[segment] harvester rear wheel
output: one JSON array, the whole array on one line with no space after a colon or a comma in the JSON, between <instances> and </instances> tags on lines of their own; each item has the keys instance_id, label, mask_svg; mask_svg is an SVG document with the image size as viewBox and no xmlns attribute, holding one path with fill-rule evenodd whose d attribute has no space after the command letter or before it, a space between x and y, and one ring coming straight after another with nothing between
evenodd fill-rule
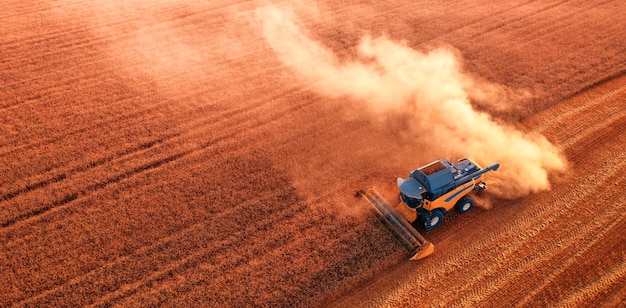
<instances>
[{"instance_id":1,"label":"harvester rear wheel","mask_svg":"<svg viewBox=\"0 0 626 308\"><path fill-rule=\"evenodd\" d=\"M473 200L469 197L465 196L458 201L455 206L456 210L460 213L464 213L472 209L473 207Z\"/></svg>"}]
</instances>

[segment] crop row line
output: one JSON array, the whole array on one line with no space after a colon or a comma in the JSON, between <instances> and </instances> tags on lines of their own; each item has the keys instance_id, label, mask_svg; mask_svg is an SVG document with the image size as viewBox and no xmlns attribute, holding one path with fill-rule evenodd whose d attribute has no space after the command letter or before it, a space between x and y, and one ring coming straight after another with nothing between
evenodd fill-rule
<instances>
[{"instance_id":1,"label":"crop row line","mask_svg":"<svg viewBox=\"0 0 626 308\"><path fill-rule=\"evenodd\" d=\"M91 121L89 126L79 128L72 130L65 130L57 136L47 139L24 144L10 149L0 154L0 156L6 155L22 149L28 149L55 142L64 138L88 131L94 128L99 128L105 125L113 124L124 120L133 119L143 116L152 111L158 111L160 107L166 106L175 99L185 101L192 97L197 93L191 93L187 92L177 97L171 97L166 100L162 100L158 103L149 105L139 110L128 113L116 114L112 118L99 119L95 119L95 121ZM133 100L137 100L138 96L129 96L125 95L122 99L117 100L111 104L103 104L99 105L95 108L90 108L76 115L86 113L96 113L100 111L106 111L118 106L123 106ZM233 82L243 82L256 76L245 76ZM222 115L221 114L210 114L213 119ZM221 101L215 102L216 105L221 103L227 99L222 97ZM49 121L55 120L50 117ZM199 121L194 119L193 123ZM140 118L144 121L144 117ZM178 113L178 110L173 111ZM176 116L176 113L171 116ZM229 111L225 111L227 114ZM196 108L201 109L202 107Z\"/></svg>"},{"instance_id":2,"label":"crop row line","mask_svg":"<svg viewBox=\"0 0 626 308\"><path fill-rule=\"evenodd\" d=\"M511 7L501 8L502 4L496 3L494 1L494 7L490 7L489 9L492 13L489 15L493 18L500 20L504 17L501 16L511 11L537 1L538 0L529 0L516 5ZM449 30L440 34L439 37L445 37L457 32L464 30L470 27L479 25L483 23L489 24L493 23L489 19L481 18L477 18L473 19L468 19L468 21L464 23L459 26ZM468 9L463 5L457 5L456 10L450 9L444 10L447 12L453 13L457 15L460 13L464 12Z\"/></svg>"},{"instance_id":3,"label":"crop row line","mask_svg":"<svg viewBox=\"0 0 626 308\"><path fill-rule=\"evenodd\" d=\"M108 10L109 16L105 8L100 9L98 3L90 3L93 5L82 5L79 3L72 5L68 5L64 2L60 2L56 5L46 3L36 7L31 3L19 9L15 7L15 0L11 5L13 14L3 14L2 18L6 18L17 17L24 18L24 15L33 13L40 14L49 10L49 14L57 14L54 11L64 12L71 11L71 16L77 13L89 19L94 26L102 26L102 24L94 24L95 19L100 18L105 25L125 25L134 21L141 21L143 17L139 17L135 14L130 14L125 16L126 18L120 19L120 16L124 16L125 10ZM236 2L231 1L229 4L219 6L201 11L196 10L197 14L212 11L217 11L224 10L237 5L240 5L246 1L240 0ZM167 10L160 6L158 10L151 11L151 16L154 18L174 12L179 11L179 7L172 5ZM52 36L52 38L59 38L64 36L68 33L65 28L62 30L48 32L51 34L58 34L58 36ZM40 33L32 36L31 40L42 41L46 39L42 39ZM16 40L12 42L10 40L8 43L21 43L30 41ZM113 16L118 19L115 24L110 20ZM82 29L82 26L75 29ZM16 2L21 4L22 2Z\"/></svg>"},{"instance_id":4,"label":"crop row line","mask_svg":"<svg viewBox=\"0 0 626 308\"><path fill-rule=\"evenodd\" d=\"M563 260L554 260L552 259L545 261L551 267L553 267L553 271L536 279L533 290L526 290L522 298L516 302L519 304L528 304L536 295L548 285L555 282L555 278L562 274L570 267L577 263L584 254L594 253L592 248L598 245L603 246L613 242L611 237L605 236L611 232L618 234L623 234L623 232L612 232L616 230L624 229L624 214L613 209L608 215L604 215L607 219L603 221L594 219L597 225L603 222L607 223L598 233L590 232L594 230L587 230L587 232L580 234L588 235L594 233L590 240L585 240L582 246L577 243L570 244L567 251L558 251L559 254L569 253L573 250L575 252ZM571 237L576 238L576 234L569 232ZM617 197L623 201L624 197L622 195ZM622 185L626 185L623 177L622 179ZM560 238L558 242L567 242ZM573 230L580 232L578 227ZM615 219L616 216L621 218Z\"/></svg>"},{"instance_id":5,"label":"crop row line","mask_svg":"<svg viewBox=\"0 0 626 308\"><path fill-rule=\"evenodd\" d=\"M595 193L594 187L588 184L583 187L563 188L564 191L569 191L569 198L566 206L562 206L555 210L543 201L539 203L544 205L529 212L528 216L524 216L513 223L502 226L500 230L492 232L489 236L481 238L473 245L456 254L452 257L440 263L438 267L430 269L422 276L416 277L406 285L402 286L402 292L410 292L407 288L411 289L424 283L420 280L432 281L442 274L442 269L447 269L459 266L467 270L480 271L480 276L475 272L471 273L472 277L487 277L495 273L493 268L475 269L471 265L473 260L480 259L482 254L491 247L497 247L503 249L493 262L501 262L508 259L530 240L565 213L572 210L574 205L573 200L579 200ZM598 175L596 181L600 183L606 183L614 174L616 165L623 168L626 163L622 156L612 159L613 164L607 164L600 170L584 170L592 164L586 164L578 172ZM449 289L438 295L442 298L450 298L468 288L465 283ZM457 271L458 273L446 278L447 280L454 279L463 279L452 277L463 274L468 275L465 271ZM561 196L554 196L552 203L560 202ZM499 242L508 244L503 247L494 244ZM538 218L541 217L541 224L537 225ZM602 159L599 157L591 157L590 159ZM570 185L579 186L575 182ZM505 221L507 217L501 217Z\"/></svg>"},{"instance_id":6,"label":"crop row line","mask_svg":"<svg viewBox=\"0 0 626 308\"><path fill-rule=\"evenodd\" d=\"M536 16L543 14L548 11L555 9L571 1L569 0L563 1L555 1L554 3L546 4L541 7L535 9L528 14L512 19L508 19L505 21L499 23L494 27L490 27L487 29L473 35L471 39L476 39L482 36L500 29L506 26L510 26L517 23L521 23L530 19ZM565 19L560 17L559 22ZM490 26L493 22L487 22Z\"/></svg>"},{"instance_id":7,"label":"crop row line","mask_svg":"<svg viewBox=\"0 0 626 308\"><path fill-rule=\"evenodd\" d=\"M558 31L563 32L567 32L569 28L574 26L577 24L585 24L589 21L584 19L579 15L587 13L593 9L613 2L613 0L609 0L604 2L594 1L581 1L576 5L571 5L576 7L576 9L570 9L566 15L555 15L555 19L538 19L530 23L525 23L524 25L532 24L536 29L532 29L524 28L527 30L521 34L516 39L523 42L527 42L524 44L530 44L537 41L542 37Z\"/></svg>"},{"instance_id":8,"label":"crop row line","mask_svg":"<svg viewBox=\"0 0 626 308\"><path fill-rule=\"evenodd\" d=\"M197 268L203 263L209 263L221 270L214 272L214 275L224 275L225 266L235 268L255 258L261 258L276 248L284 245L291 240L291 236L287 235L283 236L276 236L277 229L269 227L282 224L292 226L291 220L297 219L296 214L301 212L306 209L305 203L299 203L296 208L292 207L283 215L276 217L275 215L269 216L262 222L257 221L252 225L246 227L246 229L240 232L244 235L232 240L243 241L252 240L252 236L247 236L244 234L254 234L256 229L261 229L272 230L265 232L272 233L272 236L260 237L254 237L263 241L263 253L255 253L249 250L249 245L229 241L220 245L211 246L207 249L201 249L182 259L169 263L162 269L153 272L138 281L121 286L114 291L103 296L97 299L92 305L96 307L107 307L123 299L137 293L141 288L149 286L187 268ZM219 255L226 251L232 251L235 246L235 250L242 251L231 258L211 258L211 256ZM313 228L312 224L309 228Z\"/></svg>"},{"instance_id":9,"label":"crop row line","mask_svg":"<svg viewBox=\"0 0 626 308\"><path fill-rule=\"evenodd\" d=\"M30 184L23 188L18 189L5 194L0 200L8 201L23 193L47 186L51 184L67 178L70 174L87 170L107 163L124 156L152 147L153 145L184 138L193 132L204 128L213 127L218 127L231 120L233 121L237 118L252 119L251 114L260 112L275 100L281 97L291 95L303 89L296 87L283 91L268 98L258 99L244 106L214 114L206 118L198 118L185 123L177 128L177 132L172 134L167 134L151 141L119 151L112 155L103 157L98 160L78 165L61 174L54 175L49 179ZM47 140L44 142L37 142L29 144L24 148L35 148L47 144L51 144L55 142L80 133L86 132L94 128L101 128L103 125L115 123L123 120L136 118L152 110L157 110L159 105L167 104L164 102L157 105L129 114L122 114L112 119L100 122L96 122L88 127L78 129L61 136ZM14 150L4 153L0 155L7 155L13 153ZM253 77L247 76L243 79ZM140 117L144 121L144 117ZM131 126L131 123L126 126Z\"/></svg>"},{"instance_id":10,"label":"crop row line","mask_svg":"<svg viewBox=\"0 0 626 308\"><path fill-rule=\"evenodd\" d=\"M164 164L169 163L187 154L186 152L181 152L152 162L141 166L126 172L107 179L104 181L87 187L83 190L69 194L61 199L53 202L47 205L29 212L20 214L0 224L0 228L7 228L18 222L36 217L50 211L51 209L63 206L75 200L80 196L86 195L89 192L96 190L102 189L109 185L143 172L156 168Z\"/></svg>"},{"instance_id":11,"label":"crop row line","mask_svg":"<svg viewBox=\"0 0 626 308\"><path fill-rule=\"evenodd\" d=\"M109 178L104 181L81 190L78 194L83 196L94 189L101 189L110 184L148 170L156 168L166 163L169 163L193 153L204 150L219 143L228 141L228 140L246 130L252 130L266 125L277 120L290 112L311 104L309 101L292 106L288 106L284 110L270 114L266 114L264 119L261 120L257 118L248 116L245 121L239 122L237 125L231 126L227 130L223 131L221 136L216 136L211 140L193 148L173 154L165 158L156 160L151 163L143 165L128 172ZM13 225L18 222L30 219L49 211L54 208L65 205L74 200L69 200L69 202L53 202L52 204L46 205L40 208L7 220L0 225L5 228ZM96 164L89 164L89 168L80 169L85 171L94 168L90 165L101 166ZM113 162L114 159L121 159L112 157L102 162ZM224 123L228 119L222 119L218 122ZM171 141L176 138L171 137ZM45 185L40 186L45 188ZM69 173L66 177L68 179Z\"/></svg>"},{"instance_id":12,"label":"crop row line","mask_svg":"<svg viewBox=\"0 0 626 308\"><path fill-rule=\"evenodd\" d=\"M594 187L611 187L608 183L614 183L610 180L618 175L620 169L626 168L626 160L624 156L626 152L621 155L613 158L608 162L596 170L585 170L592 165L599 166L587 162L585 167L576 169L581 174L596 174L592 181L599 185L590 185L591 178L583 187L578 183L568 183L571 188L563 187L562 190L568 192L567 195L560 195L556 192L552 202L562 202L561 199L566 200L567 205L554 210L550 215L546 216L546 212L554 208L543 202L540 203L545 204L538 209L532 210L527 216L523 217L516 223L508 225L502 232L498 232L497 235L506 235L503 241L509 243L505 248L499 259L505 260L510 256L518 251L521 246L526 244L526 242L535 238L537 234L549 226L564 215L570 212L574 212L575 206L587 197L597 193ZM461 285L456 288L450 290L446 295L456 294L468 286ZM601 133L591 138L592 142L602 142ZM499 239L495 234L488 239L492 243ZM582 155L586 158L591 155L589 152L583 152L576 155ZM485 248L487 243L472 250L479 251ZM603 158L597 156L591 158L599 161ZM604 129L606 134L612 134L612 130L608 130ZM493 274L485 269L483 275ZM541 218L541 224L537 225L536 222ZM491 267L491 271L496 271L497 269ZM512 242L516 243L514 246Z\"/></svg>"},{"instance_id":13,"label":"crop row line","mask_svg":"<svg viewBox=\"0 0 626 308\"><path fill-rule=\"evenodd\" d=\"M525 121L528 125L532 127L534 131L542 132L551 131L564 124L570 122L578 116L585 113L589 110L600 108L600 104L613 97L619 92L626 90L626 75L621 74L615 79L612 78L593 87L606 87L608 83L620 83L620 85L616 85L607 91L602 92L600 95L595 95L590 98L590 94L582 92L540 113Z\"/></svg>"},{"instance_id":14,"label":"crop row line","mask_svg":"<svg viewBox=\"0 0 626 308\"><path fill-rule=\"evenodd\" d=\"M291 111L286 111L285 114L288 114L293 112L293 110L291 110L291 109L295 108L301 108L305 106L302 105L297 105L292 108L289 110ZM158 277L162 277L163 276L157 275ZM237 130L236 128L235 130Z\"/></svg>"},{"instance_id":15,"label":"crop row line","mask_svg":"<svg viewBox=\"0 0 626 308\"><path fill-rule=\"evenodd\" d=\"M595 205L579 199L577 209L565 213L559 219L563 221L578 221L577 225L564 230L551 231L557 226L551 226L542 232L553 235L543 240L533 240L528 249L528 256L512 264L503 269L499 269L496 277L487 284L482 283L478 286L470 286L469 290L483 298L505 294L510 297L512 301L517 302L517 298L527 293L529 290L523 290L518 286L514 288L507 286L506 282L512 280L526 282L534 286L533 290L539 290L537 279L544 279L545 275L537 276L530 275L533 269L548 268L552 270L551 275L557 271L555 264L562 266L578 261L576 256L588 251L597 242L607 240L602 236L621 222L614 217L618 214L615 208L598 213L594 210L605 201L597 200ZM602 195L608 198L615 197L617 201L625 199L618 192L613 190L609 192L603 191ZM615 176L622 179L611 178L607 182L613 183L617 180L624 184L625 176L615 172ZM534 248L543 248L537 251L533 251ZM524 277L529 279L520 279ZM535 236L535 238L543 238Z\"/></svg>"},{"instance_id":16,"label":"crop row line","mask_svg":"<svg viewBox=\"0 0 626 308\"><path fill-rule=\"evenodd\" d=\"M80 164L61 174L55 175L50 178L30 184L28 184L24 187L7 193L2 196L2 201L9 201L22 194L46 187L52 184L60 182L66 179L73 174L86 171L95 167L103 165L116 159L142 151L164 142L173 137L174 137L180 134L170 134L147 142L141 143L135 146L123 149L110 156L106 156L96 160Z\"/></svg>"},{"instance_id":17,"label":"crop row line","mask_svg":"<svg viewBox=\"0 0 626 308\"><path fill-rule=\"evenodd\" d=\"M265 224L249 226L241 233L246 234L254 234L254 236L245 236L241 239L246 241L246 245L236 245L228 247L231 256L212 259L207 257L209 253L200 253L181 264L176 263L162 272L157 272L145 279L132 284L127 288L120 288L117 294L107 295L96 302L94 306L107 306L118 303L124 298L130 297L136 294L143 294L145 289L155 289L159 292L168 292L162 287L163 283L156 283L185 271L202 269L205 273L201 278L193 281L193 285L200 288L209 284L217 286L221 284L228 285L224 281L227 273L235 271L239 268L252 264L260 264L264 257L270 254L279 254L290 246L300 247L300 241L307 241L300 235L307 234L310 230L323 227L318 226L309 215L299 214L306 211L309 205L319 203L337 191L334 189L321 196L303 202L291 211L288 222L284 223L282 219L272 220ZM339 245L332 245L332 243L347 243L352 242L349 234L342 234L341 236L331 239L325 243L331 247L339 247ZM215 290L213 296L219 300L221 291ZM266 237L257 233L270 232L272 236ZM282 228L271 227L282 224ZM293 266L302 266L303 264L297 263ZM312 264L307 268L315 268ZM216 255L212 251L209 255ZM274 258L266 258L270 261ZM261 249L261 254L257 251ZM194 292L193 288L190 293Z\"/></svg>"},{"instance_id":18,"label":"crop row line","mask_svg":"<svg viewBox=\"0 0 626 308\"><path fill-rule=\"evenodd\" d=\"M216 254L220 251L226 249L234 238L222 239L218 238L225 233L233 233L242 232L238 230L228 230L227 232L223 229L219 232L201 232L212 225L211 222L234 219L241 212L251 211L259 200L249 200L238 204L224 211L190 225L149 245L138 248L130 254L119 257L77 277L72 278L61 285L57 285L30 298L24 300L19 304L26 304L41 301L47 301L46 298L56 298L55 293L67 293L67 288L80 287L83 281L91 279L95 281L100 280L100 276L105 276L118 271L123 271L126 264L146 260L159 261L158 255L168 256L168 250L178 242L182 242L194 246L189 251L197 251L191 255L179 259L171 260L164 264L160 265L159 273L163 274L163 270L172 269L183 265L201 256ZM256 223L266 224L287 219L292 211L298 211L305 204L297 204L295 208L280 208ZM158 277L160 274L149 273L150 262L142 263L142 267L146 267L146 271L142 271L143 277L139 280L144 281L147 277ZM115 291L128 288L120 285ZM220 228L227 228L229 225L221 225ZM92 286L97 284L88 284Z\"/></svg>"},{"instance_id":19,"label":"crop row line","mask_svg":"<svg viewBox=\"0 0 626 308\"><path fill-rule=\"evenodd\" d=\"M78 64L61 70L57 69L53 72L56 74L65 70L74 70L78 67L84 67L93 63L80 61L86 56L82 53L67 57L68 48L85 50L90 51L88 47L103 46L110 46L125 40L131 40L137 35L134 31L124 32L122 33L113 31L99 32L94 33L93 30L77 27L71 30L63 29L58 31L58 37L51 37L54 39L58 38L61 49L56 48L52 49L49 46L51 39L50 35L42 36L40 32L35 36L36 40L32 42L22 39L14 41L17 46L28 46L32 49L34 44L45 43L47 47L48 52L42 52L38 53L38 58L32 58L28 60L32 62L37 59L44 59L47 66L56 66L70 62ZM267 52L270 46L265 46L260 49L256 49L237 54L236 58L245 58ZM124 60L126 56L121 52L108 53L106 60ZM74 36L80 33L83 33L93 38L69 41L63 38L70 35ZM225 64L233 61L232 55L228 59L222 58L211 59L213 64ZM155 45L151 45L149 50L165 47L170 41L163 41ZM45 78L46 73L36 75L27 81L31 82L35 80ZM5 85L9 86L24 80L19 80ZM125 25L127 21L120 21L119 25ZM98 62L103 61L101 57L96 57ZM180 20L175 21L180 23Z\"/></svg>"},{"instance_id":20,"label":"crop row line","mask_svg":"<svg viewBox=\"0 0 626 308\"><path fill-rule=\"evenodd\" d=\"M520 249L530 243L535 243L538 234L563 217L563 215L574 210L577 203L596 192L590 188L574 187L569 191L577 193L568 197L568 205L555 210L549 205L561 201L541 202L543 206L539 209L535 209L532 216L523 218L506 225L503 230L485 238L480 239L477 244L473 245L451 259L443 262L441 268L449 268L456 264L465 268L471 267L472 260L481 259L481 254L490 247L499 247L498 256L491 261L496 264L508 264L507 260L524 250ZM480 287L485 284L485 280L493 279L493 277L505 277L500 275L503 269L494 266L489 268L475 269L471 274L475 279L466 283L460 283L455 287L438 294L440 298L450 300L457 299L465 292L473 292L475 287ZM606 169L600 182L607 183L614 174ZM507 243L506 246L493 245L497 242ZM538 217L542 217L540 225L536 223ZM527 262L531 260L521 260L521 263ZM516 266L523 266L523 264L516 264ZM516 259L521 259L517 255ZM472 284L480 284L477 286Z\"/></svg>"}]
</instances>

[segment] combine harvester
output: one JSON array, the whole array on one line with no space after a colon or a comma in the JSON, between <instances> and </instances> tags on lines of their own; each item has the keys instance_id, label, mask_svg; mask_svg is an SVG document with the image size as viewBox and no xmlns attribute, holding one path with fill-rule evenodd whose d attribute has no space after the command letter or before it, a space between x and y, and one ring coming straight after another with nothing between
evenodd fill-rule
<instances>
[{"instance_id":1,"label":"combine harvester","mask_svg":"<svg viewBox=\"0 0 626 308\"><path fill-rule=\"evenodd\" d=\"M410 253L410 260L416 260L426 257L434 252L433 244L424 239L420 233L414 227L421 222L427 232L440 225L443 220L443 215L454 207L459 213L465 213L473 207L473 200L467 195L473 191L484 190L487 184L479 179L485 173L500 168L498 163L483 169L467 157L454 164L447 160L438 160L412 171L408 179L398 178L397 183L400 193L400 201L397 206L391 206L379 192L373 187L366 188L358 191L358 195L365 197L373 206L377 215L381 221Z\"/></svg>"}]
</instances>

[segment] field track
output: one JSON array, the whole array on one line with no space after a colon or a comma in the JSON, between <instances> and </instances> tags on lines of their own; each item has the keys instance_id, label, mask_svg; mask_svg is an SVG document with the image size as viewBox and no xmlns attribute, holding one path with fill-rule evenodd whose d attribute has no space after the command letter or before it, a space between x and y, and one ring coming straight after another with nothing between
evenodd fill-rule
<instances>
[{"instance_id":1,"label":"field track","mask_svg":"<svg viewBox=\"0 0 626 308\"><path fill-rule=\"evenodd\" d=\"M623 1L449 1L403 1L368 3L361 1L275 1L275 6L291 11L305 32L343 58L350 58L362 35L384 36L420 51L443 45L456 49L468 74L532 96L509 110L477 105L493 117L526 132L542 134L562 151L568 162L568 172L552 178L552 189L511 200L494 199L490 209L478 208L464 215L448 214L445 224L426 235L436 246L436 254L419 262L406 262L404 250L352 194L356 188L372 185L387 189L393 178L433 159L422 143L400 135L397 126L363 110L361 101L321 96L283 65L263 36L256 9L266 4L254 1L212 1L202 4L173 0L159 0L149 5L119 1L11 1L0 1L0 278L0 306L294 306L599 306L622 307L626 300L626 195L626 38Z\"/></svg>"},{"instance_id":2,"label":"field track","mask_svg":"<svg viewBox=\"0 0 626 308\"><path fill-rule=\"evenodd\" d=\"M356 292L341 304L370 302L375 305L410 306L428 302L465 306L490 303L504 306L520 304L533 306L557 303L576 306L606 301L607 306L617 305L623 300L626 267L622 261L624 257L624 240L622 235L626 230L626 216L621 210L626 201L621 188L626 184L625 169L626 138L623 133L626 129L626 115L615 112L626 94L626 75L585 91L554 106L525 121L527 125L542 126L539 130L555 138L558 144L568 144L564 150L571 164L571 173L549 192L534 195L520 200L499 202L488 212L480 213L480 222L460 223L445 231L436 257L429 258L419 265L405 262ZM381 295L376 291L385 289L389 292ZM423 267L428 268L420 275L416 275ZM606 207L609 202L620 206ZM585 178L585 183L580 183L579 178Z\"/></svg>"}]
</instances>

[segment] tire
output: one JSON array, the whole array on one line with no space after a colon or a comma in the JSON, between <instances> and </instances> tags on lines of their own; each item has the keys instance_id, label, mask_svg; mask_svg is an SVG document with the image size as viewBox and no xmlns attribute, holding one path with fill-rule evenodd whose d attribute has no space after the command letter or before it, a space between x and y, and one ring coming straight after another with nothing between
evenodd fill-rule
<instances>
[{"instance_id":1,"label":"tire","mask_svg":"<svg viewBox=\"0 0 626 308\"><path fill-rule=\"evenodd\" d=\"M462 198L456 203L455 208L459 213L464 213L472 209L474 204L473 205L473 200L469 197L466 196Z\"/></svg>"},{"instance_id":2,"label":"tire","mask_svg":"<svg viewBox=\"0 0 626 308\"><path fill-rule=\"evenodd\" d=\"M425 225L427 231L429 231L437 227L441 224L443 220L444 212L443 210L438 208L431 211L430 212L430 216Z\"/></svg>"}]
</instances>

